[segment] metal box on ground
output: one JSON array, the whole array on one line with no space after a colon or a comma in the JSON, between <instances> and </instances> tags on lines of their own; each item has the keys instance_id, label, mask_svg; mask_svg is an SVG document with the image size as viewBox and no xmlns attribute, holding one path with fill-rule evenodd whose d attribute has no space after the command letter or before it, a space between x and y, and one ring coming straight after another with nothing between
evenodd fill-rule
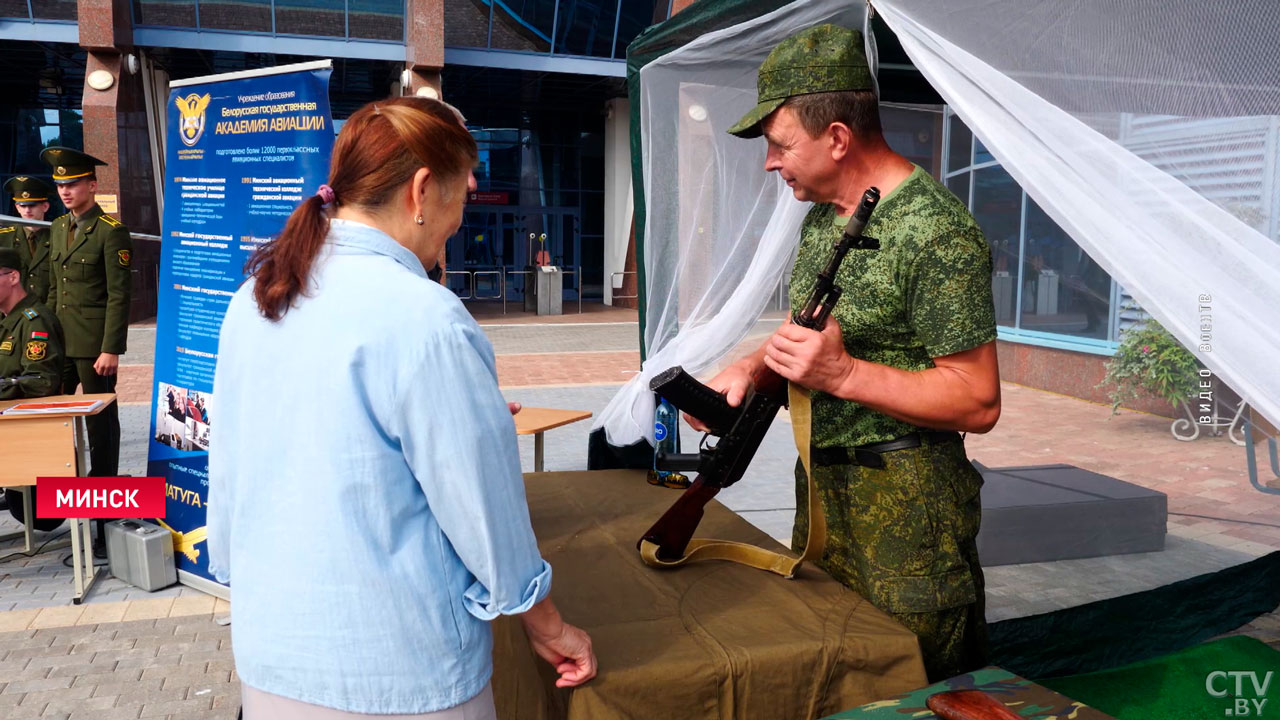
<instances>
[{"instance_id":1,"label":"metal box on ground","mask_svg":"<svg viewBox=\"0 0 1280 720\"><path fill-rule=\"evenodd\" d=\"M559 267L553 266L540 266L534 274L536 290L536 306L538 315L562 315L563 273Z\"/></svg>"},{"instance_id":2,"label":"metal box on ground","mask_svg":"<svg viewBox=\"0 0 1280 720\"><path fill-rule=\"evenodd\" d=\"M106 525L106 537L109 568L113 576L142 589L152 591L167 587L177 582L172 536L170 531L155 524L141 520L124 519L111 522Z\"/></svg>"}]
</instances>

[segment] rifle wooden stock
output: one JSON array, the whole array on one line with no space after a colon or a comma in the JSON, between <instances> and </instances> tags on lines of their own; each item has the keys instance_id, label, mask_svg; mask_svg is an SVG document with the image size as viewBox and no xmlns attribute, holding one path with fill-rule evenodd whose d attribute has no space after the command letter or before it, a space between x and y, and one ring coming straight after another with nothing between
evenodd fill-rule
<instances>
[{"instance_id":1,"label":"rifle wooden stock","mask_svg":"<svg viewBox=\"0 0 1280 720\"><path fill-rule=\"evenodd\" d=\"M692 378L677 365L655 377L650 388L682 409L695 408L706 414L694 417L708 418L720 439L716 446L702 450L695 481L641 538L637 546L648 540L658 547L658 558L672 560L682 557L703 515L703 508L723 488L733 484L741 478L782 405L784 399L780 394L752 391L738 408L730 407L723 396ZM776 387L785 390L785 382L775 375Z\"/></svg>"},{"instance_id":2,"label":"rifle wooden stock","mask_svg":"<svg viewBox=\"0 0 1280 720\"><path fill-rule=\"evenodd\" d=\"M643 536L637 546L647 539L659 547L658 556L664 560L678 559L683 555L694 532L702 519L705 505L722 489L707 483L700 474L692 484Z\"/></svg>"},{"instance_id":3,"label":"rifle wooden stock","mask_svg":"<svg viewBox=\"0 0 1280 720\"><path fill-rule=\"evenodd\" d=\"M1021 716L1013 712L1005 705L987 693L977 690L962 690L939 693L931 696L926 701L927 708L942 720L1022 720Z\"/></svg>"}]
</instances>

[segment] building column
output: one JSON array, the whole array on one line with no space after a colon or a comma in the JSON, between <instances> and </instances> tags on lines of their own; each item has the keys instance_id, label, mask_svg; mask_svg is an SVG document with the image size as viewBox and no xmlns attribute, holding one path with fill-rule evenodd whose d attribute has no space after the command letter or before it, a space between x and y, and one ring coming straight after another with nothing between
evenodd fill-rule
<instances>
[{"instance_id":1,"label":"building column","mask_svg":"<svg viewBox=\"0 0 1280 720\"><path fill-rule=\"evenodd\" d=\"M444 44L443 35L444 13L443 0L407 0L405 17L408 24L405 67L409 81L406 87L402 83L402 93L406 95L418 94L423 87L434 88L437 97L443 97L440 71L444 64Z\"/></svg>"},{"instance_id":2,"label":"building column","mask_svg":"<svg viewBox=\"0 0 1280 720\"><path fill-rule=\"evenodd\" d=\"M625 97L608 101L605 125L604 228L603 271L604 303L624 307L636 307L635 297L613 299L613 295L636 296L636 277L633 273L614 279L614 273L635 271L635 251L633 237L633 197L630 144L630 103Z\"/></svg>"},{"instance_id":3,"label":"building column","mask_svg":"<svg viewBox=\"0 0 1280 720\"><path fill-rule=\"evenodd\" d=\"M84 151L106 162L107 166L98 170L98 195L105 210L119 219L136 232L159 234L160 218L156 202L147 113L139 59L133 53L132 21L127 0L78 0L80 43L88 52L82 103L84 142Z\"/></svg>"}]
</instances>

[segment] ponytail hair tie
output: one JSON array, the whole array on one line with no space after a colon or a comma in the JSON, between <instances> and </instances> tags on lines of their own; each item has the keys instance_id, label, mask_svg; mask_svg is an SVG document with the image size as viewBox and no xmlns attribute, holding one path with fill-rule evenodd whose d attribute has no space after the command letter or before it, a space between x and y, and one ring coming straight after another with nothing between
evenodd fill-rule
<instances>
[{"instance_id":1,"label":"ponytail hair tie","mask_svg":"<svg viewBox=\"0 0 1280 720\"><path fill-rule=\"evenodd\" d=\"M328 205L334 203L336 196L334 191L328 184L322 184L317 191L316 195L320 197L325 205Z\"/></svg>"}]
</instances>

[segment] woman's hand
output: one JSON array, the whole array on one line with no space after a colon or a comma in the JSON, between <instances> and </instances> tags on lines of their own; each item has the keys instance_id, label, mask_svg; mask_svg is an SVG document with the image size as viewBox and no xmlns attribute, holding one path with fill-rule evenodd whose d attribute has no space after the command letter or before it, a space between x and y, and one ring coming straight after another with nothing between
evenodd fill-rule
<instances>
[{"instance_id":1,"label":"woman's hand","mask_svg":"<svg viewBox=\"0 0 1280 720\"><path fill-rule=\"evenodd\" d=\"M549 597L534 606L520 617L532 649L542 658L554 666L560 676L555 685L562 688L578 686L594 678L597 671L597 661L592 648L591 639L585 631L564 622Z\"/></svg>"}]
</instances>

